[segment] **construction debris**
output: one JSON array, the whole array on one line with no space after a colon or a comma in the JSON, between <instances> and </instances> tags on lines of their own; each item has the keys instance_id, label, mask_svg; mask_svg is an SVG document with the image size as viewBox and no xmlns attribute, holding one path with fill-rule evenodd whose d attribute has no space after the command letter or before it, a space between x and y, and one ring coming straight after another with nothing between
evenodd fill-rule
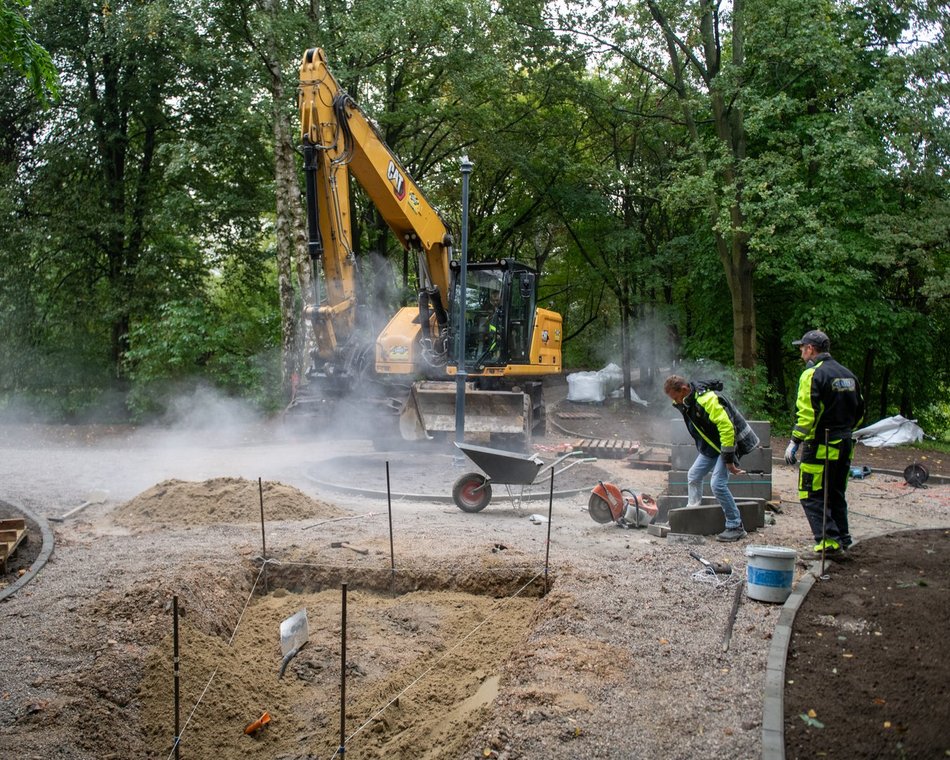
<instances>
[{"instance_id":1,"label":"construction debris","mask_svg":"<svg viewBox=\"0 0 950 760\"><path fill-rule=\"evenodd\" d=\"M8 558L14 553L16 549L26 538L26 526L24 518L9 518L0 520L0 573L5 573Z\"/></svg>"}]
</instances>

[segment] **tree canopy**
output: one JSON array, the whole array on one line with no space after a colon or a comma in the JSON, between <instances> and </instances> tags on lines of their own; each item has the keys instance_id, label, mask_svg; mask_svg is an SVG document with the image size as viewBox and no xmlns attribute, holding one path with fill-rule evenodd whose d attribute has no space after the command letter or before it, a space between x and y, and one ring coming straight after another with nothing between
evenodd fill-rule
<instances>
[{"instance_id":1,"label":"tree canopy","mask_svg":"<svg viewBox=\"0 0 950 760\"><path fill-rule=\"evenodd\" d=\"M598 4L525 0L423 0L405 7L375 0L310 4L224 0L220 2L5 0L0 8L0 121L0 321L0 408L24 398L54 414L155 412L169 390L208 383L272 409L282 405L299 358L299 312L308 290L295 93L299 59L309 47L324 47L335 73L432 201L458 231L461 155L473 161L470 246L474 259L512 256L539 269L543 304L564 314L567 366L599 366L611 360L649 380L675 359L712 360L742 372L760 413L785 416L799 364L789 342L816 327L831 335L833 353L861 377L875 418L900 411L935 429L950 429L950 235L947 4L928 0L891 4L859 0L652 0ZM384 281L392 306L414 299L416 263L389 234L372 205L356 190L356 250L362 266Z\"/></svg>"}]
</instances>

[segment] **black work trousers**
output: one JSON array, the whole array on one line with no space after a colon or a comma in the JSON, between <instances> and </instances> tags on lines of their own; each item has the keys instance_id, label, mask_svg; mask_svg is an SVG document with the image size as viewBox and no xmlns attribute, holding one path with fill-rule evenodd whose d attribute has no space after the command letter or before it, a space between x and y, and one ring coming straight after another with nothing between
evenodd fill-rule
<instances>
[{"instance_id":1,"label":"black work trousers","mask_svg":"<svg viewBox=\"0 0 950 760\"><path fill-rule=\"evenodd\" d=\"M827 448L827 462L825 445L810 441L804 443L802 461L799 471L799 498L816 542L820 542L823 536L835 540L845 548L853 542L849 532L846 492L854 446L853 439L830 441ZM827 490L827 514L824 508Z\"/></svg>"}]
</instances>

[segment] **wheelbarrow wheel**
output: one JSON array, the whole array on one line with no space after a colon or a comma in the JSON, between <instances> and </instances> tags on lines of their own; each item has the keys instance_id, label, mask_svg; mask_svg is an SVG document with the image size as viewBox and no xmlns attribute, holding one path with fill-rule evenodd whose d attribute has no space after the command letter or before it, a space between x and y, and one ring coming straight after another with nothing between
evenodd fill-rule
<instances>
[{"instance_id":1,"label":"wheelbarrow wheel","mask_svg":"<svg viewBox=\"0 0 950 760\"><path fill-rule=\"evenodd\" d=\"M476 513L481 511L489 504L492 494L490 483L486 477L478 473L465 473L455 483L453 489L453 500L462 511L470 513Z\"/></svg>"}]
</instances>

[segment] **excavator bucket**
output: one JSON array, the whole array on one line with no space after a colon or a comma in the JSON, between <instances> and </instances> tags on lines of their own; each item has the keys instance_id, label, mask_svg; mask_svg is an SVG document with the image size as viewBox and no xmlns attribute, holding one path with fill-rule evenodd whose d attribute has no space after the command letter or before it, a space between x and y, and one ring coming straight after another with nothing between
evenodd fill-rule
<instances>
[{"instance_id":1,"label":"excavator bucket","mask_svg":"<svg viewBox=\"0 0 950 760\"><path fill-rule=\"evenodd\" d=\"M526 444L530 442L532 432L540 421L540 403L529 392L501 390L480 390L466 386L464 417L464 427L466 434L502 434L523 436ZM422 381L414 384L400 418L400 428L403 438L410 440L419 440L440 433L455 433L457 385L451 381Z\"/></svg>"}]
</instances>

